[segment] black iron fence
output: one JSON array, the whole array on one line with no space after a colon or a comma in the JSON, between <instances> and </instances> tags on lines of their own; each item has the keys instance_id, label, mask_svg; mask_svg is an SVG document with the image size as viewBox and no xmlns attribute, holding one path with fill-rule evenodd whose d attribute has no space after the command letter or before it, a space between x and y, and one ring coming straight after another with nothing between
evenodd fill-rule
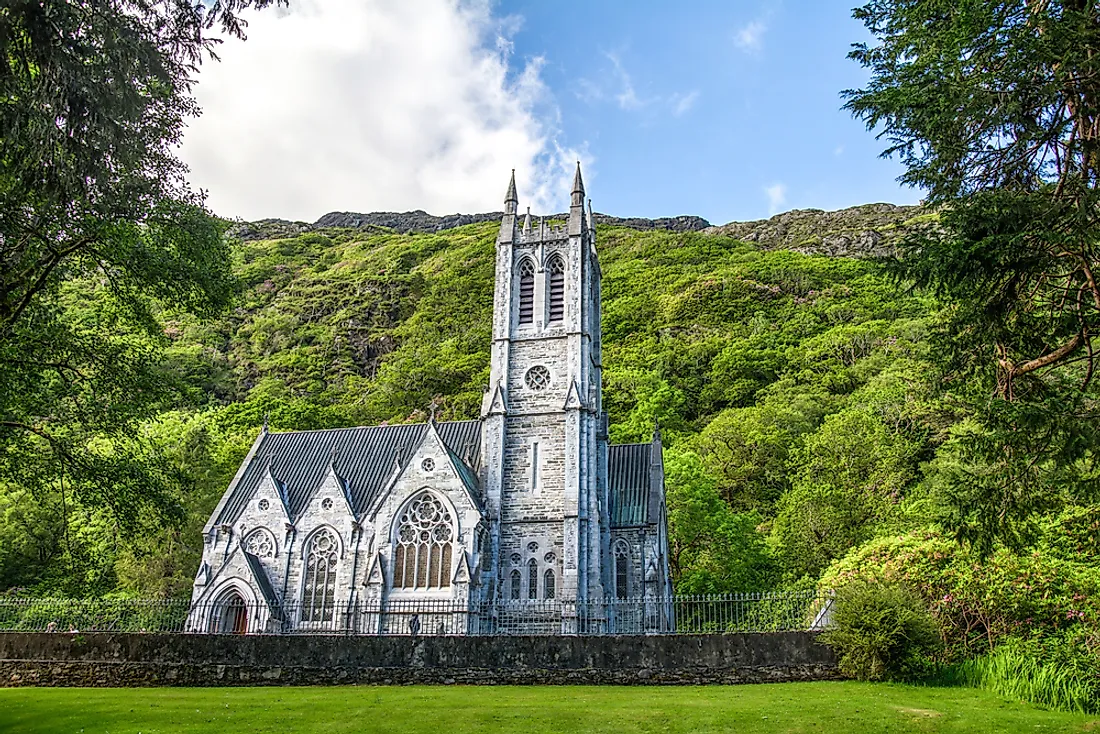
<instances>
[{"instance_id":1,"label":"black iron fence","mask_svg":"<svg viewBox=\"0 0 1100 734\"><path fill-rule=\"evenodd\" d=\"M763 593L567 600L563 599L519 601L492 600L467 602L442 599L393 598L350 602L329 601L323 606L306 606L297 602L276 603L245 601L237 597L228 602L196 603L186 600L0 598L0 631L261 634L338 635L580 635L767 632L820 629L827 623L832 596L810 592Z\"/></svg>"}]
</instances>

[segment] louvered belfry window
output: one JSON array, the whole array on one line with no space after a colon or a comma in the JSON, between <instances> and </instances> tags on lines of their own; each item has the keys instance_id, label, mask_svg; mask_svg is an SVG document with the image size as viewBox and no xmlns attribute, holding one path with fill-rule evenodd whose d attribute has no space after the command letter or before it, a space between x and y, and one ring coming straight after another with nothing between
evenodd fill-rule
<instances>
[{"instance_id":1,"label":"louvered belfry window","mask_svg":"<svg viewBox=\"0 0 1100 734\"><path fill-rule=\"evenodd\" d=\"M550 261L549 270L549 322L561 322L564 318L565 267L560 257L555 257Z\"/></svg>"},{"instance_id":2,"label":"louvered belfry window","mask_svg":"<svg viewBox=\"0 0 1100 734\"><path fill-rule=\"evenodd\" d=\"M530 259L524 259L521 264L519 270L519 324L533 324L534 316L535 268Z\"/></svg>"},{"instance_id":3,"label":"louvered belfry window","mask_svg":"<svg viewBox=\"0 0 1100 734\"><path fill-rule=\"evenodd\" d=\"M400 516L394 560L394 588L421 590L446 588L450 586L453 530L453 523L450 513L438 498L428 492L422 492L412 500Z\"/></svg>"},{"instance_id":4,"label":"louvered belfry window","mask_svg":"<svg viewBox=\"0 0 1100 734\"><path fill-rule=\"evenodd\" d=\"M329 622L333 620L335 587L338 558L338 542L333 532L326 528L319 531L311 538L308 549L305 585L303 599L302 619L306 622Z\"/></svg>"}]
</instances>

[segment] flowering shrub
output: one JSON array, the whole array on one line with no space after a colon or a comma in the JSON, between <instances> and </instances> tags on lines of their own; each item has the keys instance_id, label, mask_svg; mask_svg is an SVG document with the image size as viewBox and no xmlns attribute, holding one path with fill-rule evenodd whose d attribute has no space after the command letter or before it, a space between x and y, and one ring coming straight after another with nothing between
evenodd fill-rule
<instances>
[{"instance_id":1,"label":"flowering shrub","mask_svg":"<svg viewBox=\"0 0 1100 734\"><path fill-rule=\"evenodd\" d=\"M1000 549L983 561L948 539L928 530L903 535L879 538L861 546L830 566L819 583L820 588L839 590L856 580L886 583L902 583L919 593L941 627L947 659L960 659L991 650L1003 639L1012 636L1025 637L1075 631L1094 632L1100 628L1100 575L1091 564L1072 561L1043 549L1020 555Z\"/></svg>"}]
</instances>

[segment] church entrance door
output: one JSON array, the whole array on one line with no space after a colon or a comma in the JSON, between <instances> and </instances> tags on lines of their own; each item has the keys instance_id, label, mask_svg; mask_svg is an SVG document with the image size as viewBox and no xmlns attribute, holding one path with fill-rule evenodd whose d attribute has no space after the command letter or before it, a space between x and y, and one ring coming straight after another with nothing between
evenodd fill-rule
<instances>
[{"instance_id":1,"label":"church entrance door","mask_svg":"<svg viewBox=\"0 0 1100 734\"><path fill-rule=\"evenodd\" d=\"M238 593L234 592L223 600L217 632L224 634L246 634L248 630L248 610L245 601Z\"/></svg>"}]
</instances>

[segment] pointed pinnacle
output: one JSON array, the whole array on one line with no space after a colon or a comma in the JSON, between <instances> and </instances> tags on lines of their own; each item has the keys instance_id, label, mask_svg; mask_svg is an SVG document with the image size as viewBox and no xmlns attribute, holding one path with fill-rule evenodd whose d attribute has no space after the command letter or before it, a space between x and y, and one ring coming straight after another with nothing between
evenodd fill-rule
<instances>
[{"instance_id":1,"label":"pointed pinnacle","mask_svg":"<svg viewBox=\"0 0 1100 734\"><path fill-rule=\"evenodd\" d=\"M530 207L527 207L527 210L523 225L523 230L526 232L530 232L532 223L531 215L530 211Z\"/></svg>"},{"instance_id":2,"label":"pointed pinnacle","mask_svg":"<svg viewBox=\"0 0 1100 734\"><path fill-rule=\"evenodd\" d=\"M573 185L572 193L579 193L583 195L585 191L581 171L581 164L578 160Z\"/></svg>"},{"instance_id":3,"label":"pointed pinnacle","mask_svg":"<svg viewBox=\"0 0 1100 734\"><path fill-rule=\"evenodd\" d=\"M515 181L514 169L512 169L510 181L506 195L505 203L512 202L516 203L518 206L518 198Z\"/></svg>"}]
</instances>

